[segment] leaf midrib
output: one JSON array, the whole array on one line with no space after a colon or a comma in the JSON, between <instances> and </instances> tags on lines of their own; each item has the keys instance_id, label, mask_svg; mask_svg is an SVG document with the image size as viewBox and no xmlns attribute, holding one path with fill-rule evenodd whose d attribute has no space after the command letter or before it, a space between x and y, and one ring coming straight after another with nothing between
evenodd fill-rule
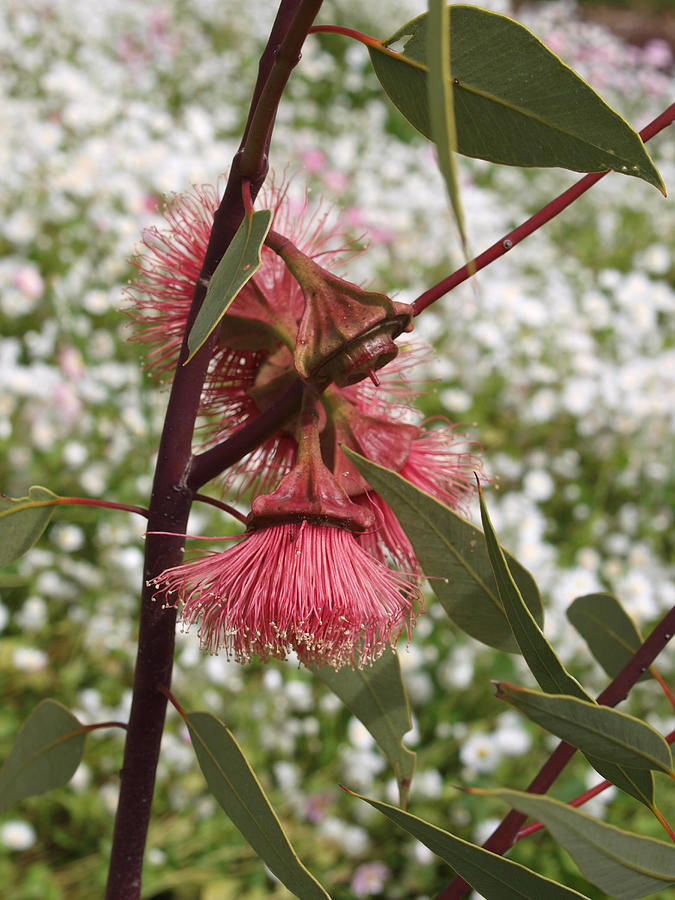
<instances>
[{"instance_id":1,"label":"leaf midrib","mask_svg":"<svg viewBox=\"0 0 675 900\"><path fill-rule=\"evenodd\" d=\"M457 84L453 83L452 89L463 90L480 97L500 107L543 125L558 133L594 149L614 160L619 164L627 164L631 161L624 156L609 152L606 148L599 146L597 142L573 133L571 130L553 122L546 120L542 115L529 111L518 105L508 101L502 100L493 93L474 86L464 80ZM374 46L370 48L375 52L381 52L385 56L396 59L428 75L428 66L406 56L404 52L397 54L382 45L385 52L378 47Z\"/></svg>"}]
</instances>

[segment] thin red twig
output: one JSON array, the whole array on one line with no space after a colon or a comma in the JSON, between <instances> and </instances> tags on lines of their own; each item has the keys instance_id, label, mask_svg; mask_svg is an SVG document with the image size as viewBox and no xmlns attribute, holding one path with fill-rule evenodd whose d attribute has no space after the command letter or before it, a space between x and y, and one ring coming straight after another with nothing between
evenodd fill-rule
<instances>
[{"instance_id":1,"label":"thin red twig","mask_svg":"<svg viewBox=\"0 0 675 900\"><path fill-rule=\"evenodd\" d=\"M570 801L568 801L567 805L577 808L582 806L588 801L612 786L611 782L604 780ZM544 828L542 822L535 822L519 830L515 837L514 843L535 833ZM675 741L675 731L672 731L665 739L670 745Z\"/></svg>"},{"instance_id":2,"label":"thin red twig","mask_svg":"<svg viewBox=\"0 0 675 900\"><path fill-rule=\"evenodd\" d=\"M71 497L58 497L54 502L54 506L71 505L92 506L97 507L115 509L135 513L146 518L149 518L149 510L143 507L119 503L93 498Z\"/></svg>"},{"instance_id":3,"label":"thin red twig","mask_svg":"<svg viewBox=\"0 0 675 900\"><path fill-rule=\"evenodd\" d=\"M232 506L215 498L199 493L193 495L193 500L211 505L229 514L244 524L247 524L247 516Z\"/></svg>"},{"instance_id":4,"label":"thin red twig","mask_svg":"<svg viewBox=\"0 0 675 900\"><path fill-rule=\"evenodd\" d=\"M412 305L415 316L477 272L496 260L560 213L609 172L605 171L586 175L516 228L501 238L477 257L418 296ZM675 102L639 132L641 137L646 142L672 123L675 118Z\"/></svg>"}]
</instances>

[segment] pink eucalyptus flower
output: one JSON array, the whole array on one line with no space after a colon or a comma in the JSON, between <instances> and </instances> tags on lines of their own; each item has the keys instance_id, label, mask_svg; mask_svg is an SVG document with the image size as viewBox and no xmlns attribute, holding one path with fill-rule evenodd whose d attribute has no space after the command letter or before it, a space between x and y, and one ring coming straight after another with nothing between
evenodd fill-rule
<instances>
[{"instance_id":1,"label":"pink eucalyptus flower","mask_svg":"<svg viewBox=\"0 0 675 900\"><path fill-rule=\"evenodd\" d=\"M376 520L374 527L362 529L356 541L381 562L394 561L404 572L419 572L413 549L390 508L374 493L341 453L340 444L353 448L379 464L398 472L412 483L453 508L463 510L473 490L472 472L479 467L464 438L458 439L449 427L433 430L423 429L410 407L418 395L406 373L429 352L413 344L380 371L381 387L364 382L339 388L332 384L321 399L321 445L326 461L345 493ZM201 428L207 445L222 441L274 403L296 377L294 355L299 325L306 317L306 300L302 288L280 256L265 245L261 252L261 267L237 297L224 318L204 386L200 410L206 424ZM149 229L144 236L145 252L138 263L139 277L129 289L136 304L134 316L136 337L147 346L146 364L152 373L166 380L175 368L196 282L199 277L220 192L219 188L203 187L172 199L165 214L167 230ZM263 192L261 204L273 208L273 228L289 238L301 254L329 269L349 252L339 228L327 228L327 216L309 210L307 202L292 201L286 185ZM224 483L255 492L271 490L297 463L297 418L227 472Z\"/></svg>"},{"instance_id":2,"label":"pink eucalyptus flower","mask_svg":"<svg viewBox=\"0 0 675 900\"><path fill-rule=\"evenodd\" d=\"M203 648L213 654L223 649L227 657L243 663L256 656L264 661L272 657L284 659L292 649L306 665L362 666L371 664L389 646L393 647L402 630L408 634L414 617L413 601L421 601L421 594L407 579L382 565L359 546L353 534L344 528L303 521L267 525L246 534L240 542L223 552L211 553L162 573L154 582L170 606L172 593L183 607L179 618L188 630L200 617L199 636Z\"/></svg>"},{"instance_id":3,"label":"pink eucalyptus flower","mask_svg":"<svg viewBox=\"0 0 675 900\"><path fill-rule=\"evenodd\" d=\"M249 531L237 545L221 553L212 553L160 574L153 582L168 598L175 592L182 607L181 620L187 628L200 618L199 636L203 647L213 654L224 648L226 655L244 663L253 656L285 658L292 649L306 665L361 666L372 663L389 646L393 647L403 628L408 633L415 616L413 601L423 599L418 589L400 573L393 572L360 547L351 529L366 530L373 522L372 513L352 503L322 459L319 438L319 419L314 394L303 402L298 462L272 493L257 496L252 505Z\"/></svg>"},{"instance_id":4,"label":"pink eucalyptus flower","mask_svg":"<svg viewBox=\"0 0 675 900\"><path fill-rule=\"evenodd\" d=\"M466 515L468 505L475 493L475 473L481 470L480 461L471 449L471 442L464 436L455 434L453 425L447 422L443 428L421 429L417 438L413 441L410 453L406 462L399 473L416 487L453 509Z\"/></svg>"},{"instance_id":5,"label":"pink eucalyptus flower","mask_svg":"<svg viewBox=\"0 0 675 900\"><path fill-rule=\"evenodd\" d=\"M200 412L206 419L203 429L206 445L218 443L256 416L287 386L283 374L295 375L290 351L304 306L302 289L277 254L267 247L262 248L260 269L239 294L224 319L204 387ZM203 265L215 211L220 204L221 185L197 187L170 200L164 214L166 227L145 229L137 265L139 275L128 287L135 338L146 347L145 364L149 372L161 380L169 380L175 370L197 279ZM262 190L259 206L273 209L273 227L282 232L305 254L330 270L354 252L339 227L326 228L327 211L310 209L307 198L299 203L290 198L288 183ZM282 476L295 461L295 444L290 431L271 439L227 473L228 484L243 475L245 488L261 489L269 486L272 471ZM285 350L289 361L284 369L278 362ZM260 481L261 472L269 473Z\"/></svg>"}]
</instances>

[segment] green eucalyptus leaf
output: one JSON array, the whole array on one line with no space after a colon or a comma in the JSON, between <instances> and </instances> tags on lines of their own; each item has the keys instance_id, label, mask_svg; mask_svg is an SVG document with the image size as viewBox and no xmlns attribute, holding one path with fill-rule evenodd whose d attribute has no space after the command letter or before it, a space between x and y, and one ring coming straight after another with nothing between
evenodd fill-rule
<instances>
[{"instance_id":1,"label":"green eucalyptus leaf","mask_svg":"<svg viewBox=\"0 0 675 900\"><path fill-rule=\"evenodd\" d=\"M546 796L504 789L493 790L471 789L471 794L501 798L516 809L542 822L557 842L572 856L585 878L613 897L622 900L635 900L663 889L675 882L675 848L673 844L631 833L600 821L566 804Z\"/></svg>"},{"instance_id":2,"label":"green eucalyptus leaf","mask_svg":"<svg viewBox=\"0 0 675 900\"><path fill-rule=\"evenodd\" d=\"M372 462L347 448L342 449L372 487L390 506L412 544L417 558L433 590L449 616L458 627L485 644L511 652L518 651L499 596L482 535L479 529L396 473ZM524 598L536 621L542 622L543 612L539 591L529 572L508 554L510 568Z\"/></svg>"},{"instance_id":3,"label":"green eucalyptus leaf","mask_svg":"<svg viewBox=\"0 0 675 900\"><path fill-rule=\"evenodd\" d=\"M516 166L555 166L582 172L613 170L641 178L665 193L663 182L638 134L585 82L527 28L505 16L467 5L450 6L450 58L458 152L465 155ZM368 46L372 65L386 93L410 123L428 138L432 137L427 85L429 17L425 13L403 26L379 46ZM402 40L406 42L402 52L391 52Z\"/></svg>"},{"instance_id":4,"label":"green eucalyptus leaf","mask_svg":"<svg viewBox=\"0 0 675 900\"><path fill-rule=\"evenodd\" d=\"M326 684L367 728L393 767L398 784L401 806L406 807L416 762L416 754L402 744L402 736L412 728L409 703L401 675L399 659L395 652L385 652L371 667L360 669L351 669L344 667L337 671L327 666L313 670L318 678Z\"/></svg>"},{"instance_id":5,"label":"green eucalyptus leaf","mask_svg":"<svg viewBox=\"0 0 675 900\"><path fill-rule=\"evenodd\" d=\"M49 698L40 702L20 729L7 759L0 770L0 814L7 810L18 801L44 793L67 783L75 772L83 755L86 734L79 720L63 705Z\"/></svg>"},{"instance_id":6,"label":"green eucalyptus leaf","mask_svg":"<svg viewBox=\"0 0 675 900\"><path fill-rule=\"evenodd\" d=\"M450 75L450 21L449 8L444 0L429 0L426 58L428 62L429 75L427 79L431 136L436 146L437 162L446 184L448 194L466 256L466 239L463 212L458 188L457 169L454 153L457 148L453 94Z\"/></svg>"},{"instance_id":7,"label":"green eucalyptus leaf","mask_svg":"<svg viewBox=\"0 0 675 900\"><path fill-rule=\"evenodd\" d=\"M611 678L615 678L644 642L637 626L623 608L617 598L611 594L600 592L576 598L566 611L568 619L587 643L592 654ZM647 673L642 677L649 677Z\"/></svg>"},{"instance_id":8,"label":"green eucalyptus leaf","mask_svg":"<svg viewBox=\"0 0 675 900\"><path fill-rule=\"evenodd\" d=\"M359 799L364 800L422 843L454 869L456 873L488 900L561 900L584 899L584 895L540 875L515 862L481 848L419 818L390 805L356 794L352 794Z\"/></svg>"},{"instance_id":9,"label":"green eucalyptus leaf","mask_svg":"<svg viewBox=\"0 0 675 900\"><path fill-rule=\"evenodd\" d=\"M188 338L189 362L220 322L239 292L260 267L261 261L261 250L270 227L272 219L272 210L260 210L244 218L210 280L206 295L191 330Z\"/></svg>"},{"instance_id":10,"label":"green eucalyptus leaf","mask_svg":"<svg viewBox=\"0 0 675 900\"><path fill-rule=\"evenodd\" d=\"M605 779L642 803L651 811L655 811L655 789L653 771L645 769L638 769L626 766L620 766L587 753L585 757L595 770Z\"/></svg>"},{"instance_id":11,"label":"green eucalyptus leaf","mask_svg":"<svg viewBox=\"0 0 675 900\"><path fill-rule=\"evenodd\" d=\"M274 811L257 778L231 732L218 718L206 712L195 712L185 716L199 764L212 794L236 827L277 878L293 893L302 900L330 900L329 896L299 860L288 840Z\"/></svg>"},{"instance_id":12,"label":"green eucalyptus leaf","mask_svg":"<svg viewBox=\"0 0 675 900\"><path fill-rule=\"evenodd\" d=\"M569 694L586 700L592 700L578 682L568 673L544 635L524 601L507 563L490 520L482 493L479 491L480 510L487 550L497 586L499 596L511 628L525 660L543 690L552 693Z\"/></svg>"},{"instance_id":13,"label":"green eucalyptus leaf","mask_svg":"<svg viewBox=\"0 0 675 900\"><path fill-rule=\"evenodd\" d=\"M543 690L553 694L564 694L594 703L594 701L564 667L524 603L521 595L512 577L492 526L482 494L479 490L481 514L487 548L502 603L516 639L526 662ZM654 802L654 781L650 771L621 767L613 762L597 758L591 753L584 753L590 764L605 778L652 809Z\"/></svg>"},{"instance_id":14,"label":"green eucalyptus leaf","mask_svg":"<svg viewBox=\"0 0 675 900\"><path fill-rule=\"evenodd\" d=\"M637 769L659 770L675 778L670 748L663 736L641 720L614 709L566 695L541 693L498 682L496 695L518 709L547 730L588 754L617 765Z\"/></svg>"},{"instance_id":15,"label":"green eucalyptus leaf","mask_svg":"<svg viewBox=\"0 0 675 900\"><path fill-rule=\"evenodd\" d=\"M0 567L8 565L18 559L37 542L49 522L59 497L48 489L40 486L31 486L27 497L11 498L0 494Z\"/></svg>"}]
</instances>

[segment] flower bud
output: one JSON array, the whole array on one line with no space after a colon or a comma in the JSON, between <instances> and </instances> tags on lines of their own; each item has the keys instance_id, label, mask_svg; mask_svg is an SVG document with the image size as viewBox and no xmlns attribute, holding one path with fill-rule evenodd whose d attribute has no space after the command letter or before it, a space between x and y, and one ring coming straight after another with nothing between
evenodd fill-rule
<instances>
[{"instance_id":1,"label":"flower bud","mask_svg":"<svg viewBox=\"0 0 675 900\"><path fill-rule=\"evenodd\" d=\"M328 272L299 250L290 241L271 231L267 241L281 256L302 289L305 301L304 309L298 328L295 350L295 367L302 378L322 388L332 381L342 387L355 383L393 360L398 351L393 339L403 332L412 330L411 316L407 305L391 301L385 294L367 291Z\"/></svg>"},{"instance_id":2,"label":"flower bud","mask_svg":"<svg viewBox=\"0 0 675 900\"><path fill-rule=\"evenodd\" d=\"M352 503L331 472L324 463L321 454L318 429L318 414L313 410L309 412L303 411L302 432L297 465L281 480L274 492L256 497L252 504L249 524L256 527L279 520L289 521L307 519L315 523L332 524L355 531L363 531L373 526L374 516L370 510Z\"/></svg>"}]
</instances>

